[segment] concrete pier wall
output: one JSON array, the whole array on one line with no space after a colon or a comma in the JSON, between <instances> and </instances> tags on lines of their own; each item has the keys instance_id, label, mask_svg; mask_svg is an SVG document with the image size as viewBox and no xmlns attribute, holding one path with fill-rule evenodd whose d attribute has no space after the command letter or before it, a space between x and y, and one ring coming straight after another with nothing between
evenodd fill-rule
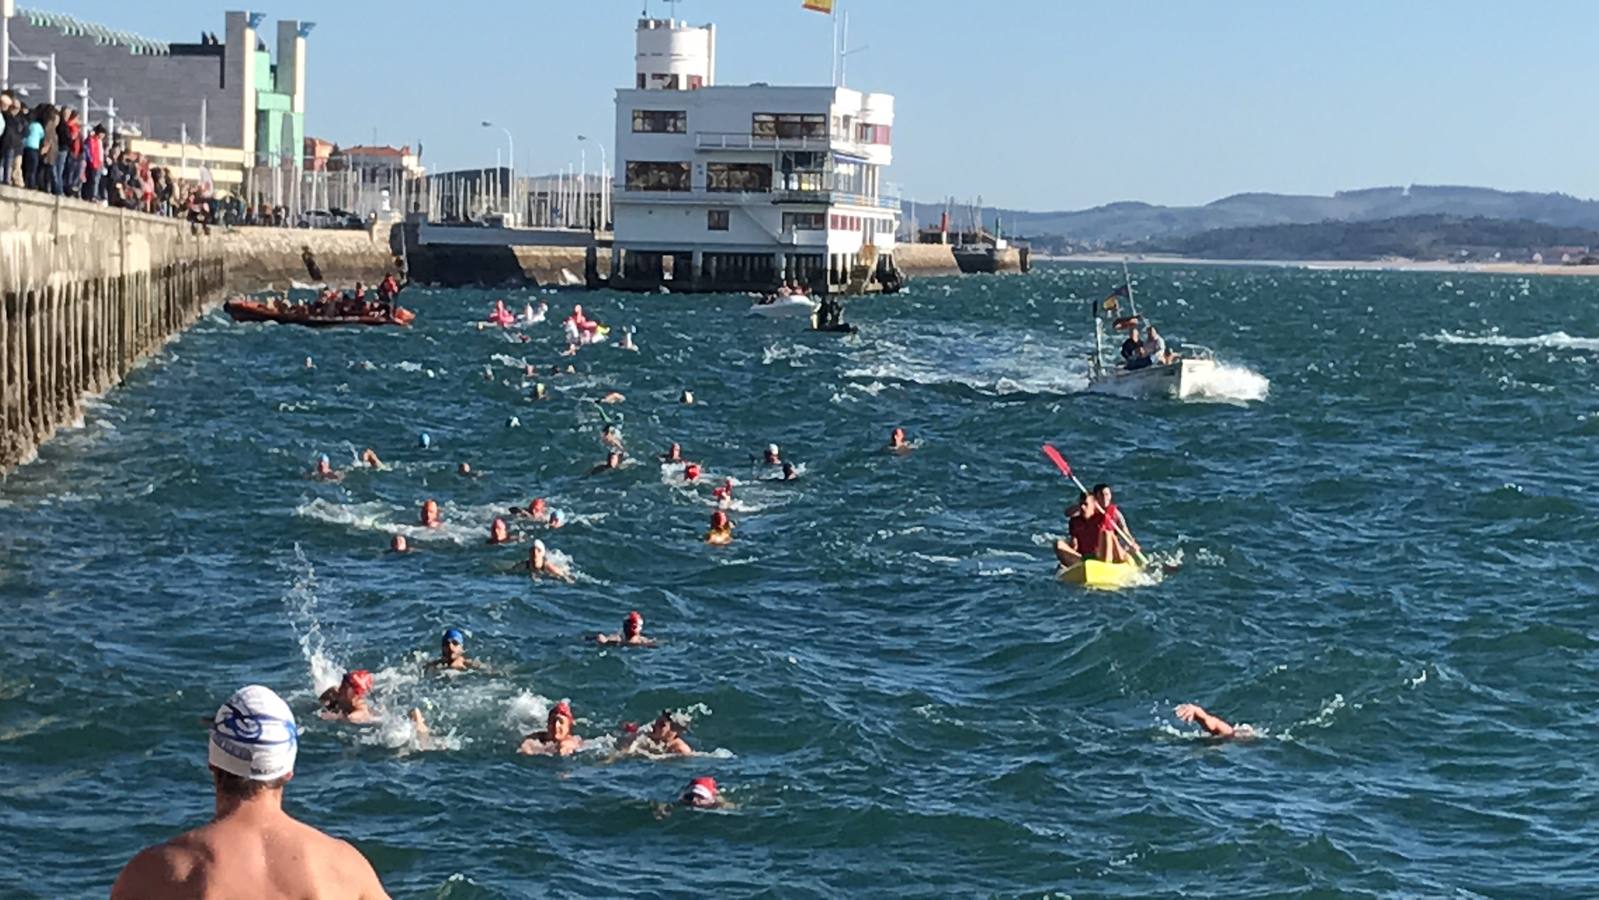
<instances>
[{"instance_id":1,"label":"concrete pier wall","mask_svg":"<svg viewBox=\"0 0 1599 900\"><path fill-rule=\"evenodd\" d=\"M373 230L284 229L280 228L242 228L227 232L216 230L204 241L225 260L227 290L231 292L251 292L270 289L287 290L293 282L309 283L322 282L347 288L358 281L370 286L381 280L387 272L399 274L402 268L398 256L403 248L391 241L389 226L381 225ZM322 277L313 279L307 264L308 257Z\"/></svg>"},{"instance_id":2,"label":"concrete pier wall","mask_svg":"<svg viewBox=\"0 0 1599 900\"><path fill-rule=\"evenodd\" d=\"M961 274L951 246L943 244L900 244L895 247L894 258L900 270L909 277L929 277Z\"/></svg>"},{"instance_id":3,"label":"concrete pier wall","mask_svg":"<svg viewBox=\"0 0 1599 900\"><path fill-rule=\"evenodd\" d=\"M59 427L79 419L84 395L103 392L119 383L136 362L196 319L208 303L221 298L224 280L223 256L177 221L105 208L0 186L0 473L28 460Z\"/></svg>"}]
</instances>

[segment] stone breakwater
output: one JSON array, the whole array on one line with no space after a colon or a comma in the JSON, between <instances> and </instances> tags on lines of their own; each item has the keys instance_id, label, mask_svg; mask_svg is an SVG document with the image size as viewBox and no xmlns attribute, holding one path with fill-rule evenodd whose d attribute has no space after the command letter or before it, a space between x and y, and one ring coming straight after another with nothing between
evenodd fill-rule
<instances>
[{"instance_id":1,"label":"stone breakwater","mask_svg":"<svg viewBox=\"0 0 1599 900\"><path fill-rule=\"evenodd\" d=\"M0 187L0 427L0 473L31 459L36 449L59 428L80 419L83 398L116 386L137 362L199 316L207 302L221 293L225 268L219 252L191 234L183 222Z\"/></svg>"}]
</instances>

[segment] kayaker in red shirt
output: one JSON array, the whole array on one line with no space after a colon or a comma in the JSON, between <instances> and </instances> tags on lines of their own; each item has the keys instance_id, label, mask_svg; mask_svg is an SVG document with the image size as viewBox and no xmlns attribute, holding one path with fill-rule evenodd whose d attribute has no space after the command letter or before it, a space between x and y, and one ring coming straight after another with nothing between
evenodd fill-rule
<instances>
[{"instance_id":1,"label":"kayaker in red shirt","mask_svg":"<svg viewBox=\"0 0 1599 900\"><path fill-rule=\"evenodd\" d=\"M1056 541L1054 547L1057 558L1062 566L1069 568L1079 563L1085 558L1099 558L1100 534L1103 515L1093 495L1085 493L1080 495L1077 505L1068 509L1068 533L1066 538Z\"/></svg>"}]
</instances>

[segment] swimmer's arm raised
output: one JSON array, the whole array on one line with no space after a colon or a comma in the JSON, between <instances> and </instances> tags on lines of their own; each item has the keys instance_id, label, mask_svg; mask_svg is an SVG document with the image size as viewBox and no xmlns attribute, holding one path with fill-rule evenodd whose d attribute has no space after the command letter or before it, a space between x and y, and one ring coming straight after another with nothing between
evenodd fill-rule
<instances>
[{"instance_id":1,"label":"swimmer's arm raised","mask_svg":"<svg viewBox=\"0 0 1599 900\"><path fill-rule=\"evenodd\" d=\"M1209 734L1216 737L1227 738L1235 737L1236 729L1224 720L1209 713L1201 707L1195 704L1182 704L1175 708L1175 716L1182 721L1197 724Z\"/></svg>"}]
</instances>

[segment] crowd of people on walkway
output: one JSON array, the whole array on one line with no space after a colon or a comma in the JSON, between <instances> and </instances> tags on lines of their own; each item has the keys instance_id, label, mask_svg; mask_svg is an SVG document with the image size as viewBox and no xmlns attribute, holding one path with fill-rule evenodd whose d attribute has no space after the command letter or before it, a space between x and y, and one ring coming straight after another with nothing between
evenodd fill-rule
<instances>
[{"instance_id":1,"label":"crowd of people on walkway","mask_svg":"<svg viewBox=\"0 0 1599 900\"><path fill-rule=\"evenodd\" d=\"M110 131L105 123L90 125L76 108L43 103L30 107L11 90L0 92L0 111L5 129L0 135L0 183L164 216L187 216L191 191L181 191L168 168L152 165L149 159L131 150L123 136Z\"/></svg>"}]
</instances>

